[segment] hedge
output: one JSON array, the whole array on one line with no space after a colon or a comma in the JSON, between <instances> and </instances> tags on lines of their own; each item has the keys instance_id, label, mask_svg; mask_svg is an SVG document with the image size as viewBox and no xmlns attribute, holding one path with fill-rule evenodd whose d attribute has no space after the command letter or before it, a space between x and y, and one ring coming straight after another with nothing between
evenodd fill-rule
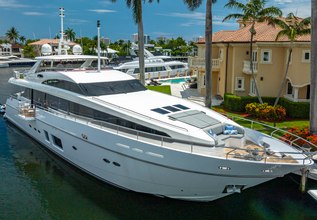
<instances>
[{"instance_id":1,"label":"hedge","mask_svg":"<svg viewBox=\"0 0 317 220\"><path fill-rule=\"evenodd\" d=\"M279 104L284 107L286 108L286 112L288 117L293 118L309 119L310 109L310 103L308 102L293 102L284 98L282 98L279 100Z\"/></svg>"},{"instance_id":2,"label":"hedge","mask_svg":"<svg viewBox=\"0 0 317 220\"><path fill-rule=\"evenodd\" d=\"M245 112L245 106L250 103L258 102L258 98L257 97L247 96L237 96L233 94L229 93L226 93L224 96L224 108L231 111L238 112ZM262 101L268 103L269 105L273 105L275 100L275 98L273 97L262 97Z\"/></svg>"},{"instance_id":3,"label":"hedge","mask_svg":"<svg viewBox=\"0 0 317 220\"><path fill-rule=\"evenodd\" d=\"M307 119L309 118L310 104L307 102L293 102L288 100L284 98L280 98L279 102L278 104L284 107L286 110L287 117L294 118L298 118ZM258 99L257 97L245 96L237 96L233 94L227 93L224 96L224 102L223 104L225 109L230 111L239 112L245 112L245 106L250 103L257 102L258 104ZM263 102L270 104L268 105L273 105L275 100L275 97L262 97Z\"/></svg>"}]
</instances>

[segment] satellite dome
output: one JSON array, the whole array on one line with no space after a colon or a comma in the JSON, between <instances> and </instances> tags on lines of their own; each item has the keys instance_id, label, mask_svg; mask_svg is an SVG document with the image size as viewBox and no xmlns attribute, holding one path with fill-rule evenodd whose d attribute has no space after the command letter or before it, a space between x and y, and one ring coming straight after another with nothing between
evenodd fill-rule
<instances>
[{"instance_id":1,"label":"satellite dome","mask_svg":"<svg viewBox=\"0 0 317 220\"><path fill-rule=\"evenodd\" d=\"M46 55L51 55L52 53L52 47L48 44L43 44L41 48L41 54L45 56Z\"/></svg>"},{"instance_id":2,"label":"satellite dome","mask_svg":"<svg viewBox=\"0 0 317 220\"><path fill-rule=\"evenodd\" d=\"M79 45L74 45L72 50L74 55L78 55L82 54L82 47Z\"/></svg>"}]
</instances>

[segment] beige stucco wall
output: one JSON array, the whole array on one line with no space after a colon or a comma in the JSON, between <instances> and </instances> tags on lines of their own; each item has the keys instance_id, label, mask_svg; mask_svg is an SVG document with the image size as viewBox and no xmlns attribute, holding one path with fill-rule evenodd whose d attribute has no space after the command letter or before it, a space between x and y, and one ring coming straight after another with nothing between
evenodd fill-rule
<instances>
[{"instance_id":1,"label":"beige stucco wall","mask_svg":"<svg viewBox=\"0 0 317 220\"><path fill-rule=\"evenodd\" d=\"M223 96L226 91L241 96L250 95L250 83L252 76L243 72L244 61L249 59L250 49L248 43L232 44L222 43L224 44L213 44L212 57L216 59L220 58L220 49L222 52L222 59L220 63L220 69L218 70L213 69L213 95L219 94ZM290 45L286 43L277 44L275 41L271 43L255 43L253 49L258 51L257 59L258 63L258 71L256 75L256 79L261 96L276 96L282 80L286 67L289 48ZM307 90L307 86L310 82L310 62L303 62L302 58L304 50L310 50L310 43L298 43L294 45L292 59L287 77L294 87L304 87L299 90L299 99L306 99ZM236 77L240 77L244 78L244 91L237 91L235 87ZM262 50L271 50L271 62L267 63L262 62ZM205 58L205 44L198 44L198 58ZM202 68L198 77L198 81L203 82L204 72L204 68ZM205 95L205 87L200 82L199 89L202 95ZM282 97L286 92L286 88L283 88Z\"/></svg>"},{"instance_id":2,"label":"beige stucco wall","mask_svg":"<svg viewBox=\"0 0 317 220\"><path fill-rule=\"evenodd\" d=\"M303 61L303 52L308 50L309 52L310 48L308 45L298 45L297 47L293 49L293 53L291 63L289 69L288 79L290 80L293 86L301 87L310 84L310 62L307 62Z\"/></svg>"}]
</instances>

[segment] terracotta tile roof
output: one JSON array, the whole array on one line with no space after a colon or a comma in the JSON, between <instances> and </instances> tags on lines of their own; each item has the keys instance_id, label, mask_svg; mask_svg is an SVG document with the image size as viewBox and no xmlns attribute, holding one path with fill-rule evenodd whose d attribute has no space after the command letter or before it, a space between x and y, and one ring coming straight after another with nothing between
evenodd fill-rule
<instances>
[{"instance_id":1,"label":"terracotta tile roof","mask_svg":"<svg viewBox=\"0 0 317 220\"><path fill-rule=\"evenodd\" d=\"M243 26L238 30L222 31L217 32L212 35L212 39L213 43L237 43L250 42L250 37L251 35L249 30L251 25L252 24L247 24L249 25ZM277 26L273 27L274 26L269 25L265 22L261 23L256 23L255 26L256 34L254 37L254 42L275 42L276 37L281 28ZM309 35L304 35L306 36L302 36L298 37L296 41L301 42L310 42L311 40L311 36ZM287 37L282 37L276 42L289 42L289 41ZM205 43L205 38L203 38L196 42L200 44Z\"/></svg>"},{"instance_id":2,"label":"terracotta tile roof","mask_svg":"<svg viewBox=\"0 0 317 220\"><path fill-rule=\"evenodd\" d=\"M34 45L32 46L47 44L54 45L58 45L59 43L59 39L41 39L41 40L34 42L33 42L28 45ZM67 41L68 45L72 46L77 44L76 43L72 42L68 42Z\"/></svg>"}]
</instances>

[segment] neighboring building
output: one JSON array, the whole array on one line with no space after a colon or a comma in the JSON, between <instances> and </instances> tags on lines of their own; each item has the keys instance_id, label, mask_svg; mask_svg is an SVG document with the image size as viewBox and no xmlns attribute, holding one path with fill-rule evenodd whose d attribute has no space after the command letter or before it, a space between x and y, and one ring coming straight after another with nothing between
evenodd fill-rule
<instances>
[{"instance_id":1,"label":"neighboring building","mask_svg":"<svg viewBox=\"0 0 317 220\"><path fill-rule=\"evenodd\" d=\"M212 96L219 95L223 96L226 93L232 93L239 96L256 96L254 84L250 70L250 24L245 26L240 23L240 29L231 31L220 31L213 34L212 38L213 42L212 49ZM254 40L252 55L254 63L254 71L260 95L265 96L276 97L281 82L287 65L287 61L290 45L290 41L285 37L275 41L277 34L280 30L277 26L273 27L265 23L256 23L255 27L256 33ZM283 97L287 98L293 101L309 101L310 95L310 45L311 35L299 37L294 44L294 46L288 73L286 86L283 91ZM205 39L201 39L197 42L198 50L198 56L189 58L189 66L192 72L197 75L198 89L201 94L205 96Z\"/></svg>"},{"instance_id":2,"label":"neighboring building","mask_svg":"<svg viewBox=\"0 0 317 220\"><path fill-rule=\"evenodd\" d=\"M22 55L22 46L18 44L4 43L2 44L0 44L0 56L14 56L21 57Z\"/></svg>"},{"instance_id":3,"label":"neighboring building","mask_svg":"<svg viewBox=\"0 0 317 220\"><path fill-rule=\"evenodd\" d=\"M149 44L150 42L150 36L148 35L144 35L144 44ZM138 40L138 33L136 33L132 35L132 42L136 43Z\"/></svg>"},{"instance_id":4,"label":"neighboring building","mask_svg":"<svg viewBox=\"0 0 317 220\"><path fill-rule=\"evenodd\" d=\"M12 55L12 49L11 44L7 43L2 43L4 44L0 44L0 56L7 56Z\"/></svg>"},{"instance_id":5,"label":"neighboring building","mask_svg":"<svg viewBox=\"0 0 317 220\"><path fill-rule=\"evenodd\" d=\"M53 53L57 53L59 43L59 39L41 39L41 40L34 42L30 43L31 46L35 47L35 50L38 56L42 55L41 54L41 49L42 45L47 44L49 44L52 48ZM73 42L66 42L69 47L72 47L77 44Z\"/></svg>"}]
</instances>

